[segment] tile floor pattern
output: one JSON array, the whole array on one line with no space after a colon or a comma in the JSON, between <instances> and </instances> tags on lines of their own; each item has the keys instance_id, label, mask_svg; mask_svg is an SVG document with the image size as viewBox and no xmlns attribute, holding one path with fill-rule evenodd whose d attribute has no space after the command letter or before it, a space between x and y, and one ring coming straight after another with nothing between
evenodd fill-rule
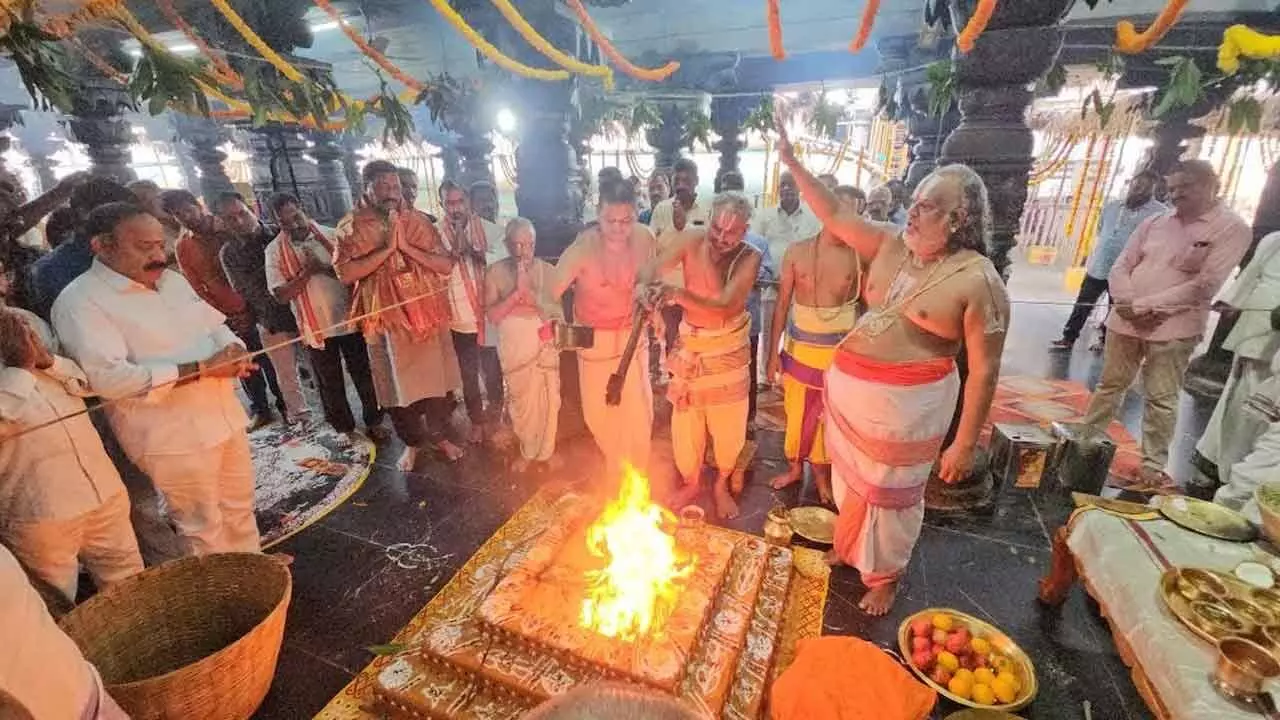
<instances>
[{"instance_id":1,"label":"tile floor pattern","mask_svg":"<svg viewBox=\"0 0 1280 720\"><path fill-rule=\"evenodd\" d=\"M473 453L456 467L425 459L412 474L397 472L393 464L400 447L394 442L378 449L377 461L365 486L335 512L277 548L294 555L294 595L275 682L258 718L309 718L372 658L364 647L385 642L418 611L479 546L535 489L540 479L507 475L502 458ZM1005 493L988 515L946 519L928 518L894 612L886 618L870 619L855 606L863 591L855 572L845 569L833 574L824 633L859 635L876 642L891 643L901 618L926 607L949 606L989 620L1016 639L1036 661L1041 688L1038 700L1021 714L1030 720L1085 717L1081 704L1087 701L1096 720L1136 720L1150 717L1112 643L1109 631L1084 593L1076 589L1062 609L1045 610L1036 603L1036 582L1047 569L1050 536L1070 512L1062 499ZM1067 314L1061 307L1018 307L1006 354L1005 373L1074 380L1093 386L1100 370L1100 359L1081 347L1072 355L1051 356L1044 350ZM766 511L776 502L791 504L817 502L811 483L775 494L766 480L783 468L780 432L760 431L761 446L743 500L743 513L731 526L759 533ZM566 415L561 437L567 478L591 483L597 455L578 418ZM1185 478L1190 450L1209 410L1185 397L1175 447L1174 477ZM660 412L654 466L670 465L670 445ZM1139 401L1131 393L1122 420L1136 436ZM955 709L940 703L937 718Z\"/></svg>"}]
</instances>

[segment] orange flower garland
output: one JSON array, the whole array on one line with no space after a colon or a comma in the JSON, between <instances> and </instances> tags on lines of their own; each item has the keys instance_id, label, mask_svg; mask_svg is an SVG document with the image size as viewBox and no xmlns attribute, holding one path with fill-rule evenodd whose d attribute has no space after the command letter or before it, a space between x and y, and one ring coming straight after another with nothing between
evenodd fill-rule
<instances>
[{"instance_id":1,"label":"orange flower garland","mask_svg":"<svg viewBox=\"0 0 1280 720\"><path fill-rule=\"evenodd\" d=\"M173 5L171 0L155 0L159 8L166 18L176 26L183 34L211 63L214 76L222 83L234 89L243 89L243 80L239 75L225 60L221 55L214 53L212 49L198 33L185 20Z\"/></svg>"},{"instance_id":2,"label":"orange flower garland","mask_svg":"<svg viewBox=\"0 0 1280 720\"><path fill-rule=\"evenodd\" d=\"M654 82L664 81L680 68L679 62L671 61L658 68L644 68L634 65L613 46L596 25L580 0L565 0L577 17L581 26L613 66L625 74L637 79Z\"/></svg>"},{"instance_id":3,"label":"orange flower garland","mask_svg":"<svg viewBox=\"0 0 1280 720\"><path fill-rule=\"evenodd\" d=\"M775 60L783 60L787 57L783 43L780 16L780 0L766 0L766 11L770 49Z\"/></svg>"},{"instance_id":4,"label":"orange flower garland","mask_svg":"<svg viewBox=\"0 0 1280 720\"><path fill-rule=\"evenodd\" d=\"M1117 23L1115 48L1121 53L1134 54L1142 52L1152 47L1162 39L1177 21L1189 0L1169 0L1155 20L1146 30L1139 32L1131 21L1125 20Z\"/></svg>"},{"instance_id":5,"label":"orange flower garland","mask_svg":"<svg viewBox=\"0 0 1280 720\"><path fill-rule=\"evenodd\" d=\"M997 4L996 0L978 0L978 4L969 20L963 29L957 36L957 46L963 54L971 51L977 38L985 29L995 11Z\"/></svg>"},{"instance_id":6,"label":"orange flower garland","mask_svg":"<svg viewBox=\"0 0 1280 720\"><path fill-rule=\"evenodd\" d=\"M329 16L356 46L368 57L395 79L408 87L420 92L427 90L427 85L409 75L392 62L382 53L370 44L346 21L338 10L327 0L313 0L314 4Z\"/></svg>"},{"instance_id":7,"label":"orange flower garland","mask_svg":"<svg viewBox=\"0 0 1280 720\"><path fill-rule=\"evenodd\" d=\"M870 35L879 6L879 0L866 0L866 4L863 11L858 32L854 39L849 46L850 52L859 52L865 45Z\"/></svg>"}]
</instances>

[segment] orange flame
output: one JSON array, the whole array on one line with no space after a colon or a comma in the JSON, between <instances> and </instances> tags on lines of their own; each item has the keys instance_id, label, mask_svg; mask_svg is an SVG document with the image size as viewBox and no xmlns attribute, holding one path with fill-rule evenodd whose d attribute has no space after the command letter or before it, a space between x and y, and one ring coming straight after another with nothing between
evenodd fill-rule
<instances>
[{"instance_id":1,"label":"orange flame","mask_svg":"<svg viewBox=\"0 0 1280 720\"><path fill-rule=\"evenodd\" d=\"M655 624L660 632L662 623L673 608L679 592L678 582L691 574L695 558L679 553L674 536L663 530L663 524L674 525L674 515L651 501L648 480L629 464L625 469L620 494L605 507L599 518L587 530L587 549L593 555L608 561L604 568L587 572L587 589L582 608L580 624L605 636L630 641L646 636Z\"/></svg>"}]
</instances>

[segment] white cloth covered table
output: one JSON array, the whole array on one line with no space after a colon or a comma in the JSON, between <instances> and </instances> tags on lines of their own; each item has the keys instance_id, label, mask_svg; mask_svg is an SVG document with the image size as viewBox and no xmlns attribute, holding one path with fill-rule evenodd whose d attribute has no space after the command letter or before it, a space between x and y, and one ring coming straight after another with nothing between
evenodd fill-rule
<instances>
[{"instance_id":1,"label":"white cloth covered table","mask_svg":"<svg viewBox=\"0 0 1280 720\"><path fill-rule=\"evenodd\" d=\"M1259 560L1272 564L1253 544L1219 541L1188 531L1166 520L1131 521L1095 509L1078 512L1071 521L1067 541L1078 572L1107 617L1117 640L1124 639L1162 707L1152 709L1163 717L1179 720L1256 720L1260 715L1240 709L1222 698L1212 687L1209 680L1216 658L1216 648L1193 633L1169 612L1159 592L1160 577L1167 567L1201 567L1229 573L1243 560ZM1269 688L1274 694L1280 686L1274 685Z\"/></svg>"}]
</instances>

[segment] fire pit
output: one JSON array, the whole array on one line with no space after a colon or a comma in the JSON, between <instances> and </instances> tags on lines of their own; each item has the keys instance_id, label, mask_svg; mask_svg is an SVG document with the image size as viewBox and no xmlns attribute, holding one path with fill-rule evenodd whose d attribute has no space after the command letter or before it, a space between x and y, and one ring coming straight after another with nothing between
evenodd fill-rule
<instances>
[{"instance_id":1,"label":"fire pit","mask_svg":"<svg viewBox=\"0 0 1280 720\"><path fill-rule=\"evenodd\" d=\"M670 512L651 502L646 478L628 470L618 497L604 504L576 495L561 500L550 515L552 521L496 568L465 567L471 590L450 607L444 619L425 629L420 643L383 666L373 689L381 709L392 717L515 717L544 700L584 683L621 679L663 692L686 702L708 718L752 718L761 717L793 573L791 549L772 547L759 538L711 526L682 526Z\"/></svg>"}]
</instances>

